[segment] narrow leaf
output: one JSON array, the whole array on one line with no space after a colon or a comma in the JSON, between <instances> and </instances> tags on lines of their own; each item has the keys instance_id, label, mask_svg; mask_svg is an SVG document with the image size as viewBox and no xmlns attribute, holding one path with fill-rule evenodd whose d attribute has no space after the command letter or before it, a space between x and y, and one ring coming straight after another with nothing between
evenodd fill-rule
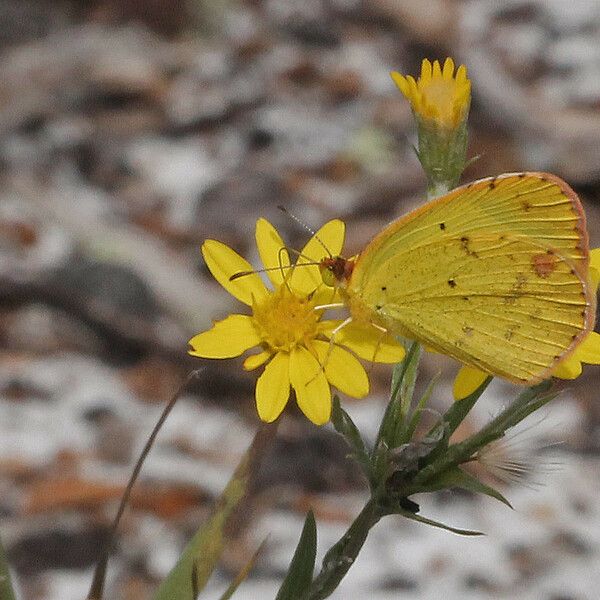
<instances>
[{"instance_id":1,"label":"narrow leaf","mask_svg":"<svg viewBox=\"0 0 600 600\"><path fill-rule=\"evenodd\" d=\"M409 361L407 363L404 376L400 382L400 403L399 408L400 418L397 417L391 442L393 448L402 442L403 432L407 424L407 419L413 399L414 392L422 350L420 344L413 344L414 350Z\"/></svg>"},{"instance_id":2,"label":"narrow leaf","mask_svg":"<svg viewBox=\"0 0 600 600\"><path fill-rule=\"evenodd\" d=\"M397 364L394 368L392 376L392 382L390 400L387 406L383 419L382 419L374 448L374 452L380 447L382 440L390 448L395 437L395 433L402 424L403 417L401 404L401 391L404 379L407 374L408 370L413 368L415 358L417 363L420 355L420 346L417 342L413 342L406 355L403 361Z\"/></svg>"},{"instance_id":3,"label":"narrow leaf","mask_svg":"<svg viewBox=\"0 0 600 600\"><path fill-rule=\"evenodd\" d=\"M220 600L229 600L233 595L239 586L248 576L255 564L266 543L266 538L259 546L250 559L244 566L224 593L220 598Z\"/></svg>"},{"instance_id":4,"label":"narrow leaf","mask_svg":"<svg viewBox=\"0 0 600 600\"><path fill-rule=\"evenodd\" d=\"M332 414L331 418L333 426L338 433L344 437L346 441L353 451L352 456L359 462L368 478L371 479L371 466L370 459L359 431L349 415L340 405L339 397L336 394L333 399Z\"/></svg>"},{"instance_id":5,"label":"narrow leaf","mask_svg":"<svg viewBox=\"0 0 600 600\"><path fill-rule=\"evenodd\" d=\"M455 401L444 415L443 418L449 437L454 432L470 411L492 380L491 375L471 394L464 399Z\"/></svg>"},{"instance_id":6,"label":"narrow leaf","mask_svg":"<svg viewBox=\"0 0 600 600\"><path fill-rule=\"evenodd\" d=\"M501 493L458 467L455 467L448 470L437 479L435 483L439 483L443 487L455 486L475 493L479 493L487 495L501 502L510 508L513 508L509 501Z\"/></svg>"},{"instance_id":7,"label":"narrow leaf","mask_svg":"<svg viewBox=\"0 0 600 600\"><path fill-rule=\"evenodd\" d=\"M493 378L490 376L470 395L463 399L454 402L438 422L428 432L427 437L439 438L440 442L427 458L427 463L430 464L444 456L447 452L449 439L456 429L462 422L473 407L476 402L483 393Z\"/></svg>"},{"instance_id":8,"label":"narrow leaf","mask_svg":"<svg viewBox=\"0 0 600 600\"><path fill-rule=\"evenodd\" d=\"M421 417L430 398L440 376L440 372L432 378L425 391L413 411L410 419L404 433L404 439L399 441L401 443L406 443L411 440L417 427L418 427Z\"/></svg>"},{"instance_id":9,"label":"narrow leaf","mask_svg":"<svg viewBox=\"0 0 600 600\"><path fill-rule=\"evenodd\" d=\"M9 567L6 558L6 554L2 545L0 540L0 600L15 600L15 597L11 582Z\"/></svg>"},{"instance_id":10,"label":"narrow leaf","mask_svg":"<svg viewBox=\"0 0 600 600\"><path fill-rule=\"evenodd\" d=\"M234 512L247 493L251 477L257 470L259 463L276 431L276 425L270 424L261 427L256 434L252 443L242 458L225 489L219 498L208 522L201 526L184 550L177 563L160 586L154 598L156 600L193 600L205 586L220 557L225 541L225 530Z\"/></svg>"},{"instance_id":11,"label":"narrow leaf","mask_svg":"<svg viewBox=\"0 0 600 600\"><path fill-rule=\"evenodd\" d=\"M398 509L395 513L403 516L409 519L435 527L446 530L459 535L468 536L478 536L485 535L481 532L461 529L453 527L408 511Z\"/></svg>"},{"instance_id":12,"label":"narrow leaf","mask_svg":"<svg viewBox=\"0 0 600 600\"><path fill-rule=\"evenodd\" d=\"M312 509L307 515L300 539L291 562L289 570L277 595L275 600L297 600L303 596L309 589L311 584L314 570L316 555L317 536L316 525Z\"/></svg>"}]
</instances>

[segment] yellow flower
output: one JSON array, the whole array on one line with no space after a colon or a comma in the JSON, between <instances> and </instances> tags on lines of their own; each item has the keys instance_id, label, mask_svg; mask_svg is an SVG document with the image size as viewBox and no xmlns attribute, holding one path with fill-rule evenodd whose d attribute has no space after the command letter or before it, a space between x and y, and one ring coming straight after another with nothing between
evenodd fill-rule
<instances>
[{"instance_id":1,"label":"yellow flower","mask_svg":"<svg viewBox=\"0 0 600 600\"><path fill-rule=\"evenodd\" d=\"M591 364L600 364L600 335L592 330L583 340L570 355L559 363L551 375L561 379L576 379L582 372L582 363ZM476 390L489 375L473 367L463 365L454 381L453 393L456 400L465 398ZM600 248L591 250L590 255L590 265L588 275L590 283L597 290L600 283Z\"/></svg>"},{"instance_id":2,"label":"yellow flower","mask_svg":"<svg viewBox=\"0 0 600 600\"><path fill-rule=\"evenodd\" d=\"M429 122L442 129L449 130L456 129L466 118L469 109L471 93L471 83L467 76L467 71L464 65L459 66L454 75L455 64L451 58L446 58L442 69L437 59L432 63L427 59L422 60L421 74L417 81L410 75L404 76L397 72L391 72L392 78L402 93L409 101L415 114L424 122Z\"/></svg>"},{"instance_id":3,"label":"yellow flower","mask_svg":"<svg viewBox=\"0 0 600 600\"><path fill-rule=\"evenodd\" d=\"M255 393L258 414L263 421L272 422L282 413L293 388L299 408L314 424L321 425L329 421L331 410L331 384L347 395L359 398L367 395L369 388L368 376L356 356L377 362L394 363L403 359L405 349L390 336L384 335L374 327L350 323L332 336L340 320L321 320L324 311L316 307L333 302L332 290L324 286L317 263L323 256L322 241L333 255L337 255L343 247L345 226L339 219L327 222L304 247L295 267L290 268L290 261L283 242L275 228L266 219L258 219L256 226L256 243L263 264L268 268L282 266L266 272L273 287L267 287L249 263L226 245L214 240L207 240L202 247L203 256L212 275L229 293L251 308L252 315L233 314L218 322L209 330L198 334L190 340L190 355L206 358L230 358L239 356L255 346L259 352L248 355L243 364L247 371L266 365L257 382ZM232 281L230 276L245 271L251 272Z\"/></svg>"}]
</instances>

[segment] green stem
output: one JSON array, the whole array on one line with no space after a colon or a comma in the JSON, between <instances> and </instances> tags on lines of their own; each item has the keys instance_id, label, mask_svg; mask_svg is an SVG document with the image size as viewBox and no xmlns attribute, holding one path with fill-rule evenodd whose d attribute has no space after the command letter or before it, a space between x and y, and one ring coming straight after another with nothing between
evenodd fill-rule
<instances>
[{"instance_id":1,"label":"green stem","mask_svg":"<svg viewBox=\"0 0 600 600\"><path fill-rule=\"evenodd\" d=\"M102 600L104 592L104 584L109 557L114 543L121 518L128 504L131 493L145 460L149 453L161 428L180 397L192 380L198 377L199 371L192 371L180 387L171 398L161 414L148 439L137 461L123 494L109 533L108 542L95 569L87 600ZM0 596L0 600L4 600L4 596Z\"/></svg>"},{"instance_id":2,"label":"green stem","mask_svg":"<svg viewBox=\"0 0 600 600\"><path fill-rule=\"evenodd\" d=\"M11 582L10 574L5 552L0 539L0 600L15 600L15 597Z\"/></svg>"},{"instance_id":3,"label":"green stem","mask_svg":"<svg viewBox=\"0 0 600 600\"><path fill-rule=\"evenodd\" d=\"M354 562L364 543L370 530L382 517L375 499L370 499L341 539L328 551L323 560L321 571L313 581L305 600L320 600L329 596L337 587Z\"/></svg>"}]
</instances>

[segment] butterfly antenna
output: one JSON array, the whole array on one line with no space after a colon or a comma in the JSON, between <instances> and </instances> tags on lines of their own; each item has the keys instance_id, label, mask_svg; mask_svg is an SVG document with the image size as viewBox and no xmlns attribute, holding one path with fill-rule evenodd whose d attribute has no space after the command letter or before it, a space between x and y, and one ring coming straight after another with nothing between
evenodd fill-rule
<instances>
[{"instance_id":1,"label":"butterfly antenna","mask_svg":"<svg viewBox=\"0 0 600 600\"><path fill-rule=\"evenodd\" d=\"M290 212L282 205L278 205L277 208L282 212L288 216L299 225L311 234L321 245L328 254L331 259L333 256L331 252L325 244L319 237L316 233L316 231L309 226L299 218L295 215Z\"/></svg>"},{"instance_id":2,"label":"butterfly antenna","mask_svg":"<svg viewBox=\"0 0 600 600\"><path fill-rule=\"evenodd\" d=\"M278 270L287 269L291 269L297 266L308 266L312 265L317 266L321 263L313 261L309 263L302 263L302 265L283 265L253 270L241 271L235 273L229 277L229 281L233 281L243 277L255 274Z\"/></svg>"}]
</instances>

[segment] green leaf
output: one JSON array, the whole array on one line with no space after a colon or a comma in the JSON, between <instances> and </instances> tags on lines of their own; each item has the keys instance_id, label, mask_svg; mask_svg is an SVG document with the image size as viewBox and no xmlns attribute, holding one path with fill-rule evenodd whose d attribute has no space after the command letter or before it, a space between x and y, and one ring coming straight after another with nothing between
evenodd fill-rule
<instances>
[{"instance_id":1,"label":"green leaf","mask_svg":"<svg viewBox=\"0 0 600 600\"><path fill-rule=\"evenodd\" d=\"M383 441L387 447L393 447L397 431L402 427L405 415L403 413L403 394L406 394L410 389L410 382L404 383L405 378L408 374L409 381L413 375L416 376L416 371L420 356L420 346L417 342L413 342L410 347L403 361L397 364L394 368L392 378L392 391L390 397L385 413L381 422L374 449L374 453L378 451Z\"/></svg>"},{"instance_id":2,"label":"green leaf","mask_svg":"<svg viewBox=\"0 0 600 600\"><path fill-rule=\"evenodd\" d=\"M424 410L440 377L440 372L432 378L423 395L420 399L412 413L404 434L404 439L400 440L400 443L408 443L412 438L419 423Z\"/></svg>"},{"instance_id":3,"label":"green leaf","mask_svg":"<svg viewBox=\"0 0 600 600\"><path fill-rule=\"evenodd\" d=\"M441 438L437 448L433 450L427 458L427 463L430 464L440 458L447 453L449 440L451 436L473 407L476 402L483 393L493 378L490 376L471 394L465 398L454 402L438 422L428 432L427 437L434 438Z\"/></svg>"},{"instance_id":4,"label":"green leaf","mask_svg":"<svg viewBox=\"0 0 600 600\"><path fill-rule=\"evenodd\" d=\"M0 540L0 600L15 600L15 597L11 582L10 574L5 552Z\"/></svg>"},{"instance_id":5,"label":"green leaf","mask_svg":"<svg viewBox=\"0 0 600 600\"><path fill-rule=\"evenodd\" d=\"M233 595L239 586L248 576L254 566L259 555L262 551L266 542L266 539L261 543L248 562L244 566L224 593L220 598L220 600L229 600Z\"/></svg>"},{"instance_id":6,"label":"green leaf","mask_svg":"<svg viewBox=\"0 0 600 600\"><path fill-rule=\"evenodd\" d=\"M184 550L177 563L160 586L154 598L156 600L193 600L205 586L219 559L225 542L225 530L234 512L247 493L251 476L255 473L259 463L276 431L276 426L270 424L262 427L257 433L251 445L242 458L228 484L218 500L208 521L195 534Z\"/></svg>"},{"instance_id":7,"label":"green leaf","mask_svg":"<svg viewBox=\"0 0 600 600\"><path fill-rule=\"evenodd\" d=\"M297 600L303 596L309 589L311 584L315 565L317 538L316 525L313 512L309 511L306 518L300 539L291 562L289 570L277 595L275 600Z\"/></svg>"},{"instance_id":8,"label":"green leaf","mask_svg":"<svg viewBox=\"0 0 600 600\"><path fill-rule=\"evenodd\" d=\"M391 446L395 447L403 442L403 432L407 424L407 419L413 399L414 392L422 350L420 344L413 344L414 350L410 358L407 362L405 373L400 382L400 412L401 418L396 420Z\"/></svg>"},{"instance_id":9,"label":"green leaf","mask_svg":"<svg viewBox=\"0 0 600 600\"><path fill-rule=\"evenodd\" d=\"M487 495L501 502L510 508L513 508L509 501L501 493L490 486L480 481L476 478L458 467L455 467L448 470L437 478L434 483L438 489L445 488L452 486L467 490L475 493L479 493Z\"/></svg>"},{"instance_id":10,"label":"green leaf","mask_svg":"<svg viewBox=\"0 0 600 600\"><path fill-rule=\"evenodd\" d=\"M552 382L548 380L524 390L518 397L478 432L458 444L453 445L451 449L457 463L466 461L479 449L493 441L502 437L508 429L519 423L533 412L552 400L556 394L549 391L552 386Z\"/></svg>"},{"instance_id":11,"label":"green leaf","mask_svg":"<svg viewBox=\"0 0 600 600\"><path fill-rule=\"evenodd\" d=\"M349 415L340 405L339 397L336 394L333 398L331 421L336 431L343 436L348 444L353 450L352 455L360 464L368 479L371 480L371 462L363 441L359 431Z\"/></svg>"},{"instance_id":12,"label":"green leaf","mask_svg":"<svg viewBox=\"0 0 600 600\"><path fill-rule=\"evenodd\" d=\"M435 527L446 530L459 535L468 536L478 536L485 535L481 532L461 529L446 525L442 523L402 509L398 509L394 512L409 519Z\"/></svg>"},{"instance_id":13,"label":"green leaf","mask_svg":"<svg viewBox=\"0 0 600 600\"><path fill-rule=\"evenodd\" d=\"M448 436L451 436L470 411L476 402L481 396L493 378L490 376L470 395L463 399L455 401L444 415L443 420Z\"/></svg>"}]
</instances>

